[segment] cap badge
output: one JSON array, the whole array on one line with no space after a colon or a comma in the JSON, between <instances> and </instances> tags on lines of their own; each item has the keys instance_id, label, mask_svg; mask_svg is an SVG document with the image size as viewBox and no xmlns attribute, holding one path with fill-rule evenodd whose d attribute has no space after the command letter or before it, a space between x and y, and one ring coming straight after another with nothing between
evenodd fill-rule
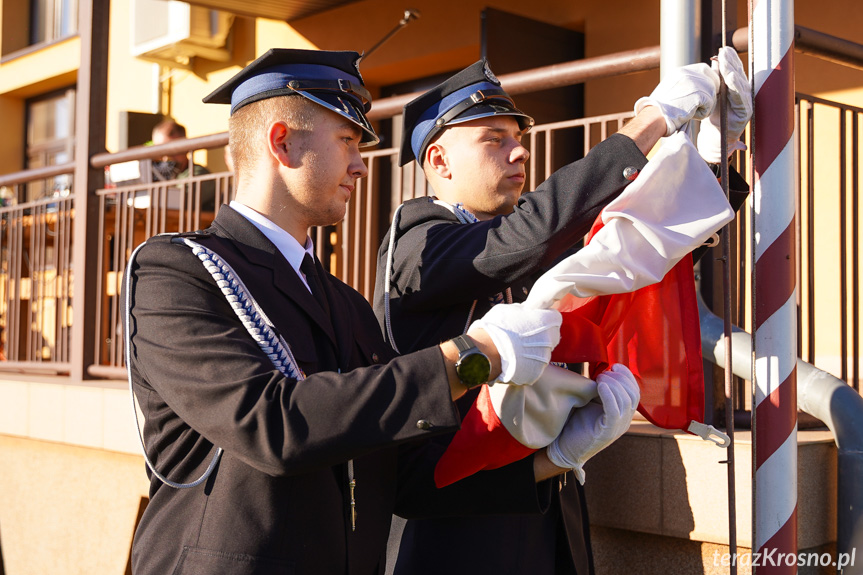
<instances>
[{"instance_id":1,"label":"cap badge","mask_svg":"<svg viewBox=\"0 0 863 575\"><path fill-rule=\"evenodd\" d=\"M350 116L350 109L347 104L343 98L338 98L339 103L340 103L342 108L344 111L344 115Z\"/></svg>"},{"instance_id":2,"label":"cap badge","mask_svg":"<svg viewBox=\"0 0 863 575\"><path fill-rule=\"evenodd\" d=\"M500 85L500 81L491 70L487 62L484 65L483 70L484 74L489 81L497 85Z\"/></svg>"}]
</instances>

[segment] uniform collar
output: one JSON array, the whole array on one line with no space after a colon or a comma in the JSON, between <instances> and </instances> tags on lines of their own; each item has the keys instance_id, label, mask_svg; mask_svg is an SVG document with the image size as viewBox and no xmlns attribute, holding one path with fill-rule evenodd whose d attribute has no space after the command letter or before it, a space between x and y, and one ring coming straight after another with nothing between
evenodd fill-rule
<instances>
[{"instance_id":1,"label":"uniform collar","mask_svg":"<svg viewBox=\"0 0 863 575\"><path fill-rule=\"evenodd\" d=\"M230 202L229 206L243 216L263 234L266 238L270 240L301 278L305 277L300 272L300 266L306 253L314 257L313 244L310 237L306 237L305 246L301 246L295 238L264 216L245 205L234 200Z\"/></svg>"}]
</instances>

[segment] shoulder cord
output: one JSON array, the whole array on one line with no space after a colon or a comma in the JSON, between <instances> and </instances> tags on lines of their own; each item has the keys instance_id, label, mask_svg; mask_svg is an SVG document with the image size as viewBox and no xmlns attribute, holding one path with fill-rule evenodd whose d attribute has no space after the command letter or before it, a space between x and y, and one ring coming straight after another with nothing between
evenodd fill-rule
<instances>
[{"instance_id":1,"label":"shoulder cord","mask_svg":"<svg viewBox=\"0 0 863 575\"><path fill-rule=\"evenodd\" d=\"M395 238L399 216L404 204L400 204L396 209L393 216L393 220L391 224L389 240L385 265L384 292L383 294L385 311L385 318L386 336L393 350L397 353L401 354L392 333L390 306L390 297L391 275L393 263L393 257Z\"/></svg>"},{"instance_id":2,"label":"shoulder cord","mask_svg":"<svg viewBox=\"0 0 863 575\"><path fill-rule=\"evenodd\" d=\"M391 322L390 301L391 275L393 264L393 257L397 225L400 212L404 204L400 204L395 210L391 226L385 268L384 290L385 324L387 337L393 350L400 354L392 332ZM473 214L464 208L462 203L452 204L430 197L429 201L447 209L456 216L460 223L474 223L479 221ZM468 329L471 324L478 300L473 300L462 334L466 334ZM491 298L493 305L504 302L504 293ZM505 292L505 303L513 303L511 289L507 288Z\"/></svg>"},{"instance_id":3,"label":"shoulder cord","mask_svg":"<svg viewBox=\"0 0 863 575\"><path fill-rule=\"evenodd\" d=\"M218 254L187 238L173 238L172 242L183 243L192 249L193 253L197 256L214 279L239 319L261 349L271 360L276 368L287 377L299 380L306 378L303 372L299 369L287 343L281 335L276 335L272 323L248 291L243 283L234 271ZM190 483L175 483L158 472L146 453L146 447L141 433L131 375L131 348L130 325L131 293L131 271L134 260L138 252L146 243L142 243L131 253L126 272L125 356L130 393L132 398L132 407L139 439L147 466L156 477L165 484L176 489L184 489L198 486L211 475L223 452L222 447L218 448L206 470L198 479ZM353 462L349 462L349 471Z\"/></svg>"}]
</instances>

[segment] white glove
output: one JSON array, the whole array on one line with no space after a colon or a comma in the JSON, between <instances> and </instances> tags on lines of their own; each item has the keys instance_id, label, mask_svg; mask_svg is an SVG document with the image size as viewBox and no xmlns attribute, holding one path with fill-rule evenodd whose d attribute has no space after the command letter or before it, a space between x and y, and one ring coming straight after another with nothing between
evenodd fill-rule
<instances>
[{"instance_id":1,"label":"white glove","mask_svg":"<svg viewBox=\"0 0 863 575\"><path fill-rule=\"evenodd\" d=\"M535 309L516 304L496 304L485 316L471 325L469 331L481 328L487 332L495 345L501 358L502 374L495 380L520 385L531 385L541 376L550 359L552 350L556 347L560 339L561 314L557 310Z\"/></svg>"},{"instance_id":2,"label":"white glove","mask_svg":"<svg viewBox=\"0 0 863 575\"><path fill-rule=\"evenodd\" d=\"M585 477L583 466L586 461L617 439L628 429L639 402L640 392L637 381L628 368L621 364L614 364L611 369L597 376L597 390L601 404L592 402L573 411L559 436L547 448L547 455L550 461L559 467L573 469L580 483L584 485Z\"/></svg>"},{"instance_id":3,"label":"white glove","mask_svg":"<svg viewBox=\"0 0 863 575\"><path fill-rule=\"evenodd\" d=\"M712 62L713 69L721 75L727 87L727 132L728 156L737 151L746 150L746 146L739 140L751 117L753 108L750 85L739 57L733 48L727 46L720 49L717 59ZM706 122L702 121L697 141L697 148L702 158L711 163L721 163L721 139L719 106L717 106Z\"/></svg>"},{"instance_id":4,"label":"white glove","mask_svg":"<svg viewBox=\"0 0 863 575\"><path fill-rule=\"evenodd\" d=\"M706 64L700 63L676 68L667 74L648 97L640 98L635 105L635 113L638 114L643 108L651 105L658 107L666 121L667 129L666 136L670 136L693 118L700 120L709 116L713 110L720 81L717 73Z\"/></svg>"}]
</instances>

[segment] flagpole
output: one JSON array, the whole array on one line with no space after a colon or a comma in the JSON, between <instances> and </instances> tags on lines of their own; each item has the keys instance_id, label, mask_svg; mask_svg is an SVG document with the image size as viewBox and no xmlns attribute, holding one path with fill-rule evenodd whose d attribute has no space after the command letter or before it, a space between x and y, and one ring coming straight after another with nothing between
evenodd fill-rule
<instances>
[{"instance_id":1,"label":"flagpole","mask_svg":"<svg viewBox=\"0 0 863 575\"><path fill-rule=\"evenodd\" d=\"M753 450L753 552L768 553L783 560L754 568L757 575L797 573L797 451L796 344L797 322L795 256L795 202L796 180L794 176L795 141L793 56L794 18L794 0L750 0L750 30L749 67L754 94L754 111L751 140L753 197L752 212L753 373L752 424Z\"/></svg>"}]
</instances>

